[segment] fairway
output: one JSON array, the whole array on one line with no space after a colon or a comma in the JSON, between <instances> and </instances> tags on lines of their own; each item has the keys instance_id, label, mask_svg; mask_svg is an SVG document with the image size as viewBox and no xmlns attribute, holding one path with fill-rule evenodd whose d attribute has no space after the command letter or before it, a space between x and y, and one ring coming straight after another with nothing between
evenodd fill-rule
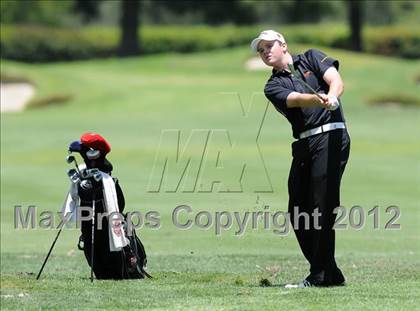
<instances>
[{"instance_id":1,"label":"fairway","mask_svg":"<svg viewBox=\"0 0 420 311\"><path fill-rule=\"evenodd\" d=\"M350 159L343 178L341 204L348 209L357 205L364 211L366 221L362 228L337 230L336 258L347 279L347 286L330 288L284 289L283 284L301 281L309 272L293 233L280 235L272 225L267 229L261 219L253 229L250 222L242 236L234 235L239 230L235 222L217 236L214 221L217 212L240 213L262 211L287 211L287 180L291 159L290 144L292 140L290 125L267 101L262 92L270 71L246 71L243 64L252 56L247 47L205 53L187 54L165 54L145 57L34 65L1 60L1 72L13 76L25 77L36 83L38 100L59 96L72 96L68 102L1 116L1 309L116 309L227 310L332 309L415 310L420 299L420 200L420 107L391 105L371 106L367 102L380 96L419 96L420 62L321 48L340 61L340 71L345 83L343 106L352 141ZM119 178L126 200L126 211L158 211L160 218L160 229L152 229L145 225L137 231L148 253L148 270L155 278L142 281L89 281L89 269L83 254L76 248L80 230L69 229L63 232L40 280L34 279L58 230L14 230L14 206L36 206L38 215L43 211L59 211L69 186L65 159L68 144L87 131L97 131L111 143L112 150L108 157L114 166L113 175ZM193 221L192 229L182 230L173 225L172 212L179 205L191 206L191 214L183 213L180 222ZM205 231L193 223L198 211L209 211L214 223ZM402 214L397 221L401 229L384 229L394 214L385 210L390 206L397 206ZM373 218L367 212L376 206L379 212L379 228L375 229ZM302 52L311 47L296 45L291 52ZM272 286L260 287L260 279L271 280ZM184 171L188 158L191 166ZM349 224L348 214L343 223Z\"/></svg>"}]
</instances>

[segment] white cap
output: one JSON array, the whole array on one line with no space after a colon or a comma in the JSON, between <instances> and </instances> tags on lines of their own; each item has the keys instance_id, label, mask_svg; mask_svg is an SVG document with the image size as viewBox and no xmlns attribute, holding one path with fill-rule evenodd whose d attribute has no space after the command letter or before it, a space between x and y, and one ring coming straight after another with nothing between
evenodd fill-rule
<instances>
[{"instance_id":1,"label":"white cap","mask_svg":"<svg viewBox=\"0 0 420 311\"><path fill-rule=\"evenodd\" d=\"M263 40L268 41L273 41L277 40L281 42L282 43L286 43L286 42L283 36L279 33L273 30L265 30L261 32L258 37L254 39L251 43L251 49L255 52L257 52L257 50L259 42Z\"/></svg>"}]
</instances>

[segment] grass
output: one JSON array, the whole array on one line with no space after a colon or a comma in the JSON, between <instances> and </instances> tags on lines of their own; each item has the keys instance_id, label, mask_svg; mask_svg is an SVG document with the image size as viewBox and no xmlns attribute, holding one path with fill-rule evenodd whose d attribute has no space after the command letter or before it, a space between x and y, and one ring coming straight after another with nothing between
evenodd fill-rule
<instances>
[{"instance_id":1,"label":"grass","mask_svg":"<svg viewBox=\"0 0 420 311\"><path fill-rule=\"evenodd\" d=\"M286 120L270 106L262 122L267 103L261 92L269 72L247 72L242 65L250 55L246 48L235 49L187 55L170 54L137 58L36 65L23 64L2 60L1 71L11 76L25 77L36 83L38 99L58 94L69 94L74 98L65 105L48 106L18 114L1 114L1 309L123 308L172 309L275 309L299 306L299 309L416 309L419 298L419 205L420 147L418 140L420 110L415 107L385 108L366 105L370 98L386 93L418 98L419 88L414 82L420 71L419 62L325 49L341 61L341 72L345 81L344 109L352 138L352 152L342 187L342 206L361 205L366 212L378 204L380 213L380 229L374 231L372 217L367 217L367 225L361 230L350 229L337 232L337 260L348 279L348 286L335 288L315 288L293 291L282 289L281 284L302 279L307 273L307 267L293 235L281 236L263 228L263 222L254 231L249 225L243 237L235 237L236 225L216 236L213 225L208 231L194 227L190 230L179 230L171 223L171 214L176 205L187 204L193 208L192 219L201 210L208 210L214 216L217 211L240 212L257 211L268 205L271 212L287 210L286 182L290 163L291 130ZM35 281L35 275L55 235L55 230L13 230L13 206L36 204L38 213L47 210L58 211L67 189L65 156L67 144L86 131L97 131L107 138L113 148L109 158L125 192L128 211L159 211L161 227L158 231L145 227L139 231L149 257L149 272L156 278L143 281L100 281L90 284L88 267L81 253L76 249L78 230L68 230L63 233L40 281ZM196 171L191 168L177 192L167 192L178 182L183 167L169 166L167 182L159 193L149 191L157 188L162 168L158 153L175 158L178 144L176 133L161 133L166 129L180 130L180 151L188 141L183 156L190 156L194 169L204 153L205 160L195 192L188 192L195 182ZM247 166L243 178L244 191L235 193L206 192L215 180L225 180L223 187L236 188L243 163ZM401 209L401 230L383 230L390 217L384 208L395 204ZM268 288L259 286L261 279L268 278L273 266L280 270ZM256 144L256 137L268 174L267 178ZM296 51L303 51L308 46L296 46ZM254 189L274 191L256 193ZM217 163L223 165L223 169L215 169ZM210 141L204 151L207 136ZM157 166L152 176L156 158Z\"/></svg>"}]
</instances>

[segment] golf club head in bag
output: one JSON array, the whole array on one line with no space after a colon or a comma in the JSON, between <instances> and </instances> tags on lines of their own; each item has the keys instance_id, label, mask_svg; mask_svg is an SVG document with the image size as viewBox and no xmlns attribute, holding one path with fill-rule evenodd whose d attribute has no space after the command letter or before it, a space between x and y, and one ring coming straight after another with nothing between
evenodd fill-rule
<instances>
[{"instance_id":1,"label":"golf club head in bag","mask_svg":"<svg viewBox=\"0 0 420 311\"><path fill-rule=\"evenodd\" d=\"M67 174L70 179L72 183L77 184L81 181L80 178L80 173L75 169L69 169L67 172Z\"/></svg>"}]
</instances>

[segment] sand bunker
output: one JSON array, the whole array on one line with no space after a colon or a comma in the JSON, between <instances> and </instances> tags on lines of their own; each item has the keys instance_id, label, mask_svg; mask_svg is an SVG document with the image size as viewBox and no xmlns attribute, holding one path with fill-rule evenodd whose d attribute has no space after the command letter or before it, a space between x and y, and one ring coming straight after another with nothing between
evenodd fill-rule
<instances>
[{"instance_id":1,"label":"sand bunker","mask_svg":"<svg viewBox=\"0 0 420 311\"><path fill-rule=\"evenodd\" d=\"M1 108L1 112L17 112L22 111L35 94L35 87L28 83L1 83L0 86L1 100L0 98Z\"/></svg>"}]
</instances>

